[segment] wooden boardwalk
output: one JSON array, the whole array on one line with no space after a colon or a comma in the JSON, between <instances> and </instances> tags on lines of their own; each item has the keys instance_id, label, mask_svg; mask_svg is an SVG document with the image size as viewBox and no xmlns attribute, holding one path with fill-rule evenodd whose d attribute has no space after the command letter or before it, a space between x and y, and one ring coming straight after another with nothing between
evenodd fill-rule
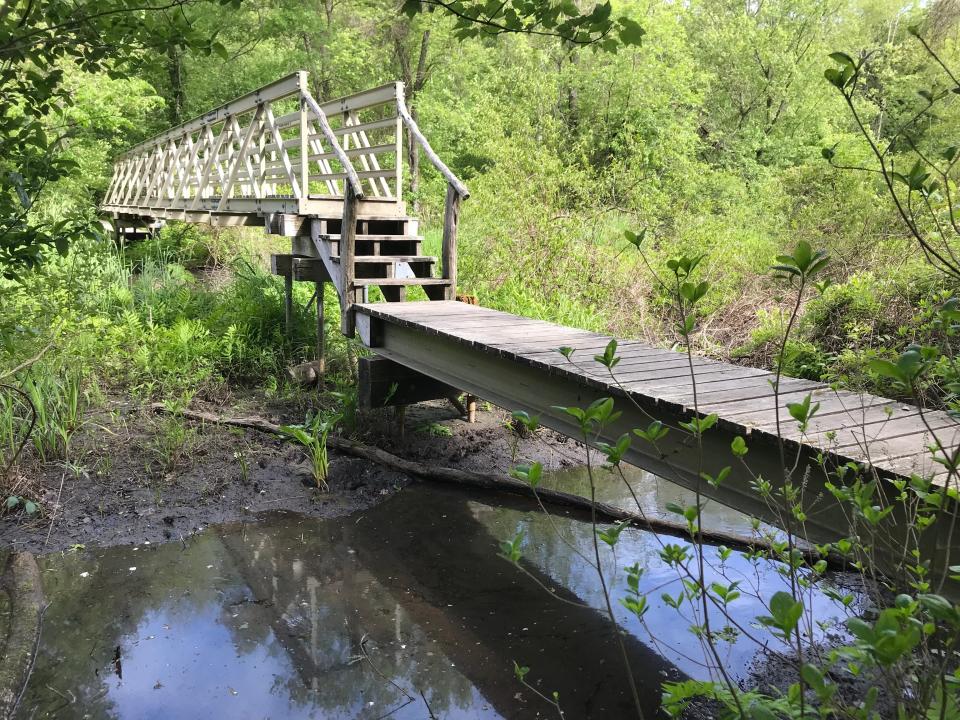
<instances>
[{"instance_id":1,"label":"wooden boardwalk","mask_svg":"<svg viewBox=\"0 0 960 720\"><path fill-rule=\"evenodd\" d=\"M619 363L612 374L593 357L604 350L612 337L458 302L438 303L395 303L360 306L361 313L426 334L447 338L476 352L487 353L551 374L561 375L615 397L629 395L638 403L666 410L671 414L694 412L693 384L687 354L652 347L637 341L618 341ZM835 465L850 461L865 462L892 476L908 476L912 473L944 475L946 470L933 461L927 448L936 438L955 451L960 439L960 424L945 412L927 411L922 414L915 406L872 395L833 389L823 383L785 377L780 379L781 435L797 441L802 435L784 406L809 394L821 405L802 441L828 455ZM772 384L774 373L695 356L693 366L699 412L703 415L715 413L730 429L747 437L766 436L775 440L777 423ZM564 345L575 349L569 361L557 350Z\"/></svg>"},{"instance_id":2,"label":"wooden boardwalk","mask_svg":"<svg viewBox=\"0 0 960 720\"><path fill-rule=\"evenodd\" d=\"M523 410L540 415L543 424L576 437L576 428L554 405L583 405L599 397L611 396L625 416L606 434L611 440L634 427L646 427L653 417L673 426L694 415L695 405L701 416L716 413L720 421L705 437L705 469L715 472L724 465L736 465L728 445L734 436L743 435L751 450L748 459L753 470L774 481L781 477L772 372L696 357L693 362L697 401L686 354L655 348L637 341L619 341L619 362L612 374L593 358L605 348L611 337L458 302L404 303L358 305L358 328L362 339L374 352L512 410ZM960 424L944 412L919 410L914 406L879 397L833 389L822 383L785 377L780 380L780 426L790 461L797 458L811 466L807 486L817 485L819 495L826 477L818 462L820 456L831 469L850 461L869 464L884 478L908 477L913 473L945 479L945 467L933 461L928 446L939 440L950 454L959 448ZM655 455L648 445L635 437L630 461L677 483L691 487L700 471L690 440L674 429L672 442L665 441L663 455ZM762 517L770 516L744 476L726 488L707 492L725 503ZM809 393L820 408L803 436L784 406L803 399ZM836 526L826 512L810 523L822 525L820 537L828 539ZM562 346L575 348L569 361L557 350Z\"/></svg>"}]
</instances>

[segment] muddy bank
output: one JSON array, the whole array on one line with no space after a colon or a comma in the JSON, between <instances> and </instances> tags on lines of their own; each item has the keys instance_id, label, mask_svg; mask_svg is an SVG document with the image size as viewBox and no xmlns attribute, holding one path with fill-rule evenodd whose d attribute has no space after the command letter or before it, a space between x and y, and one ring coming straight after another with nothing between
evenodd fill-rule
<instances>
[{"instance_id":1,"label":"muddy bank","mask_svg":"<svg viewBox=\"0 0 960 720\"><path fill-rule=\"evenodd\" d=\"M302 447L256 431L179 421L122 404L92 416L74 439L71 463L26 464L25 480L42 501L45 517L30 520L21 511L0 517L0 547L39 553L68 549L76 545L107 546L184 539L208 525L245 519L266 511L291 510L316 518L337 518L372 507L414 481L410 477L370 462L331 453L329 491L315 488ZM362 419L357 428L366 441L412 459L487 471L509 472L514 451L503 411L490 409L478 413L478 422L468 425L445 403L420 405L408 411L402 436L390 412L378 412ZM549 432L536 439L520 440L516 452L520 457L535 458L552 468L577 464L576 444ZM267 409L267 415L277 422L301 422L302 411L275 405Z\"/></svg>"}]
</instances>

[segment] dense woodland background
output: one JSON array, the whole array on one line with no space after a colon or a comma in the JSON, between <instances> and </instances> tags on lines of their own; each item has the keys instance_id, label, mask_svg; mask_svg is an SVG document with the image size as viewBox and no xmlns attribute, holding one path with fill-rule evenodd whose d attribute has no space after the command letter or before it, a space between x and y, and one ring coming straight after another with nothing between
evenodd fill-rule
<instances>
[{"instance_id":1,"label":"dense woodland background","mask_svg":"<svg viewBox=\"0 0 960 720\"><path fill-rule=\"evenodd\" d=\"M787 373L891 390L863 369L872 354L891 355L928 333L930 307L947 289L908 237L875 174L834 169L821 152L834 145L844 165L866 163L868 150L840 96L822 76L835 50L859 59L869 53L863 109L879 139L924 104L916 90L942 85L941 73L906 29L916 23L948 65L960 59L960 2L905 3L895 0L695 0L685 3L629 1L615 3L616 14L635 19L646 31L641 44L611 52L550 37L510 33L458 39L451 15L437 8L409 16L392 0L251 0L236 4L195 2L149 13L151 43L142 43L124 63L85 72L70 56L55 60L72 104L56 103L45 116L52 152L77 163L39 191L29 217L38 226L83 214L92 219L111 172L111 158L127 146L296 69L308 69L317 96L330 98L399 78L431 144L474 193L463 209L459 288L493 307L670 345L674 339L663 310L666 300L647 268L624 241L623 230L646 230L645 245L654 269L677 252L706 253L705 274L713 283L708 316L695 338L702 352L760 365L770 364L770 340L779 335L783 315L768 269L775 256L801 239L831 252L831 287L810 302L788 356ZM229 287L246 298L277 292L258 260L270 247L259 231L205 233L194 228L169 226L150 247L131 248L121 264L93 249L109 242L92 238L6 286L3 312L6 360L30 354L56 326L49 314L96 323L83 298L112 313L109 324L119 338L100 359L108 365L115 349L143 353L146 387L164 379L147 368L157 351L149 331L121 329L135 314L143 327L207 337L215 348L203 361L202 376L261 375L270 343L279 343L278 314L223 298L224 273L214 285L183 268L232 267L247 282ZM444 184L427 165L408 175L408 201L422 213L435 246ZM248 340L239 372L229 331ZM188 46L184 31L214 40L200 50ZM160 251L165 262L130 265ZM174 287L161 309L154 294ZM143 269L167 278L143 283ZM950 130L942 116L929 126ZM98 282L115 290L96 294Z\"/></svg>"}]
</instances>

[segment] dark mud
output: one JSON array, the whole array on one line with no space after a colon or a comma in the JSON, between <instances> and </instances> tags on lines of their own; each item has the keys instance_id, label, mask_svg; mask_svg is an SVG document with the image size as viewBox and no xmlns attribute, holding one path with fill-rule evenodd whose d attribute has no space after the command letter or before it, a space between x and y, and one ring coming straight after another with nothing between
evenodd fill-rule
<instances>
[{"instance_id":1,"label":"dark mud","mask_svg":"<svg viewBox=\"0 0 960 720\"><path fill-rule=\"evenodd\" d=\"M104 546L183 539L211 524L244 519L269 510L293 510L311 517L337 518L374 506L414 480L410 477L366 461L332 453L327 492L314 487L302 447L256 431L186 422L119 404L112 412L101 412L87 419L83 431L73 438L72 462L26 465L29 485L44 507L45 517L32 521L19 512L0 517L0 547L42 553L83 545ZM435 403L410 408L402 435L388 410L362 417L357 429L370 443L419 461L508 473L511 465L511 435L504 428L505 412L491 410L479 412L478 423L466 424L447 404ZM576 445L547 432L540 439L521 441L521 452L541 459L548 468L576 463ZM278 422L302 422L302 411L260 403L264 416ZM213 409L226 415L257 412L257 403L248 401L243 409ZM446 428L450 435L438 435L438 427Z\"/></svg>"}]
</instances>

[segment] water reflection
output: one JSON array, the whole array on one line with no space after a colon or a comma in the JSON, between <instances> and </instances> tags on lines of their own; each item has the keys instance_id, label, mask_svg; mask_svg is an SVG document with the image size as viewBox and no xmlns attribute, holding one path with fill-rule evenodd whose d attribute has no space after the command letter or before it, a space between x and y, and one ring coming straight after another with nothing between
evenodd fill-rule
<instances>
[{"instance_id":1,"label":"water reflection","mask_svg":"<svg viewBox=\"0 0 960 720\"><path fill-rule=\"evenodd\" d=\"M616 471L600 467L593 469L597 500L631 511L637 511L637 500L643 513L650 517L678 521L678 516L669 512L665 509L669 503L676 503L682 507L695 504L694 492L639 468L624 464ZM704 527L717 531L740 533L749 535L751 531L750 519L741 512L714 501L704 498L702 514ZM572 467L545 472L542 481L543 486L589 497L590 493L589 475L585 467ZM776 529L761 522L760 531L777 533Z\"/></svg>"},{"instance_id":2,"label":"water reflection","mask_svg":"<svg viewBox=\"0 0 960 720\"><path fill-rule=\"evenodd\" d=\"M491 496L471 495L433 485L415 485L367 513L326 522L280 513L253 524L215 527L183 544L118 548L45 558L41 565L49 601L41 650L19 717L98 718L427 718L515 718L549 714L549 707L513 679L513 661L532 667L529 677L545 694L557 690L569 717L629 717L631 705L619 657L600 608L603 601L586 557L592 546L590 526L563 515L548 519L521 500L493 505ZM660 561L657 535L630 531L604 565L608 573L636 561L646 568L645 587L656 590L647 624L656 637L621 611L627 646L650 718L657 708L661 681L703 674L694 660L700 649L674 611L655 598L665 591L676 593L677 578ZM496 542L524 530L525 575L496 557ZM742 676L755 648L741 640L726 649L729 670ZM758 577L744 561L731 558L723 572ZM736 613L745 621L760 609L744 597ZM771 594L783 581L769 570L759 577ZM821 618L837 611L823 597L814 609ZM588 607L578 607L549 597L550 593Z\"/></svg>"}]
</instances>

